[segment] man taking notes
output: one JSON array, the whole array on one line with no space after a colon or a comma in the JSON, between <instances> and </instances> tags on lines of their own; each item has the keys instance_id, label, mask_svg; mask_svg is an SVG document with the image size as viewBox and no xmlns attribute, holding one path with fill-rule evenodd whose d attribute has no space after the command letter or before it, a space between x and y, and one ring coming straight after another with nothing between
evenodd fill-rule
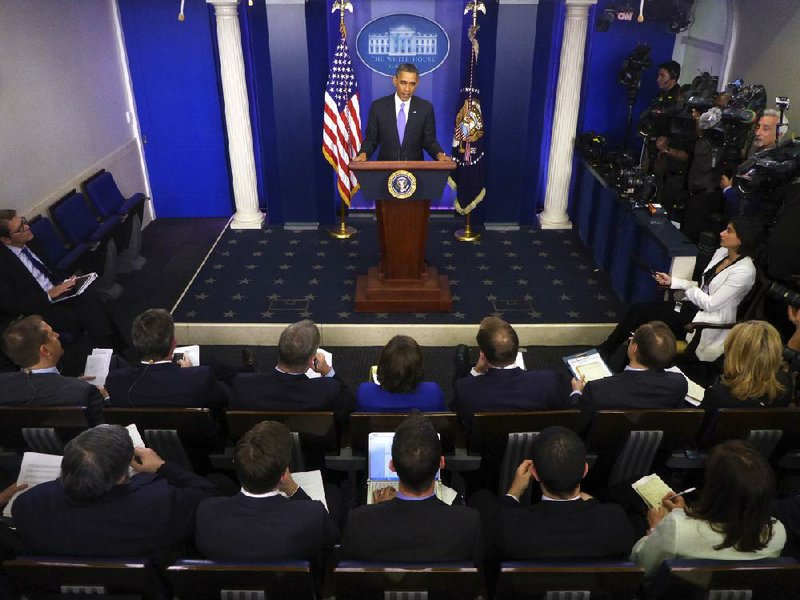
<instances>
[{"instance_id":1,"label":"man taking notes","mask_svg":"<svg viewBox=\"0 0 800 600\"><path fill-rule=\"evenodd\" d=\"M389 161L423 160L423 149L432 157L439 161L446 161L450 160L436 140L436 131L433 105L429 101L413 96L419 81L418 70L414 64L404 63L398 66L395 75L392 79L397 93L374 100L370 109L364 141L357 156L353 160L357 162L366 161L379 146L378 160Z\"/></svg>"}]
</instances>

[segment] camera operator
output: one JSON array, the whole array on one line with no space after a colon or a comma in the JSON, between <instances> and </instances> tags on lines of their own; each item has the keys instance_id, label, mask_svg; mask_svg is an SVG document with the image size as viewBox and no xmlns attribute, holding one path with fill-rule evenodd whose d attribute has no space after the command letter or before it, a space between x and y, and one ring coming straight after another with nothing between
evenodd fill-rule
<instances>
[{"instance_id":1,"label":"camera operator","mask_svg":"<svg viewBox=\"0 0 800 600\"><path fill-rule=\"evenodd\" d=\"M682 223L681 230L691 242L697 244L701 233L712 227L712 216L720 212L723 202L723 197L719 187L719 183L723 167L720 149L715 147L704 135L704 129L700 128L701 108L691 106L691 115L695 122L695 133L697 137L692 154L687 181L689 194ZM690 106L693 99L689 99Z\"/></svg>"},{"instance_id":2,"label":"camera operator","mask_svg":"<svg viewBox=\"0 0 800 600\"><path fill-rule=\"evenodd\" d=\"M675 209L685 188L691 142L678 138L672 138L659 132L654 141L650 140L647 145L647 157L644 163L646 171L656 176L658 187L656 200L666 208L672 218L676 218ZM684 101L678 81L681 69L680 65L675 61L669 61L659 65L656 81L660 91L651 103L651 110L655 109L663 113L682 108Z\"/></svg>"},{"instance_id":3,"label":"camera operator","mask_svg":"<svg viewBox=\"0 0 800 600\"><path fill-rule=\"evenodd\" d=\"M782 125L780 111L773 109L764 109L761 114L754 129L752 146L749 155L751 157L760 152L773 148L779 144L788 129L788 120L784 114ZM723 174L720 179L720 185L723 189L726 213L729 217L738 216L759 216L762 198L761 194L753 194L748 197L732 185L733 177Z\"/></svg>"}]
</instances>

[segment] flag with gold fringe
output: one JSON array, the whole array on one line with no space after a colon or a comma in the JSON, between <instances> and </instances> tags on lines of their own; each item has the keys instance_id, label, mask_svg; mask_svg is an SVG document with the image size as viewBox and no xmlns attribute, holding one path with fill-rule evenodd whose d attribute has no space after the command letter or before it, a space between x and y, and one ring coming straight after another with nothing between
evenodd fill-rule
<instances>
[{"instance_id":1,"label":"flag with gold fringe","mask_svg":"<svg viewBox=\"0 0 800 600\"><path fill-rule=\"evenodd\" d=\"M480 102L477 67L479 53L477 15L478 11L486 14L485 4L480 0L470 0L466 6L464 14L471 14L471 22L468 26L467 35L470 44L469 61L465 69L464 84L460 91L459 108L456 116L452 148L452 156L457 165L457 169L447 182L456 193L455 210L462 215L469 214L485 197L484 174L485 155L483 149L484 123Z\"/></svg>"},{"instance_id":2,"label":"flag with gold fringe","mask_svg":"<svg viewBox=\"0 0 800 600\"><path fill-rule=\"evenodd\" d=\"M357 191L359 186L354 174L349 171L349 160L356 156L362 140L358 86L346 38L346 30L344 26L344 9L352 10L350 3L343 0L334 3L333 10L341 10L340 39L335 50L329 71L324 100L323 131L322 153L338 175L338 190L343 201L349 206L352 195Z\"/></svg>"}]
</instances>

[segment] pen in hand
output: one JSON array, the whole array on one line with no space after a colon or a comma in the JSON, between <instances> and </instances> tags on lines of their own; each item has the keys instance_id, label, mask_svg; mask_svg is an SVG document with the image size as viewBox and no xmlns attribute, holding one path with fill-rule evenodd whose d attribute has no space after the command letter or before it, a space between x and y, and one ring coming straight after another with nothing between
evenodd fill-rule
<instances>
[{"instance_id":1,"label":"pen in hand","mask_svg":"<svg viewBox=\"0 0 800 600\"><path fill-rule=\"evenodd\" d=\"M691 487L687 489L673 495L668 498L668 500L672 500L675 498L686 495L687 494L696 491L696 487Z\"/></svg>"}]
</instances>

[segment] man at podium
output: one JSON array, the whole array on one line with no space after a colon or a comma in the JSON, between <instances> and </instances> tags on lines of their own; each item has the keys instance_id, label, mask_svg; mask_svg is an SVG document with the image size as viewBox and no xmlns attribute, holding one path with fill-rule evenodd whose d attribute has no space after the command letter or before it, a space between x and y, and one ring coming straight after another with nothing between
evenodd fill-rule
<instances>
[{"instance_id":1,"label":"man at podium","mask_svg":"<svg viewBox=\"0 0 800 600\"><path fill-rule=\"evenodd\" d=\"M409 62L398 65L395 75L392 79L397 93L374 100L371 106L364 141L357 156L353 160L359 162L366 161L379 146L378 161L412 161L423 160L423 149L432 157L440 161L450 160L436 140L435 116L433 106L429 101L413 96L419 80L418 68Z\"/></svg>"}]
</instances>

